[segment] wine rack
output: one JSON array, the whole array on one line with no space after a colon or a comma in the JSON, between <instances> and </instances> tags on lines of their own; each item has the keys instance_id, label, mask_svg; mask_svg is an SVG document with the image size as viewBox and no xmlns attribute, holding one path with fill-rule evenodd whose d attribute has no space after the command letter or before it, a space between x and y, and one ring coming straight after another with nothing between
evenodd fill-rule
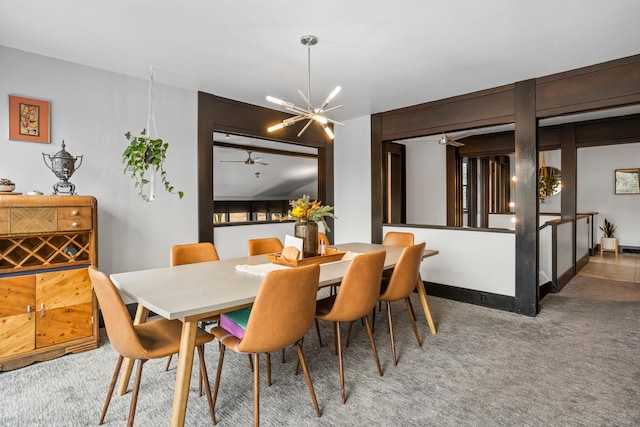
<instances>
[{"instance_id":1,"label":"wine rack","mask_svg":"<svg viewBox=\"0 0 640 427\"><path fill-rule=\"evenodd\" d=\"M88 276L87 266L97 265L97 203L95 198L88 196L42 196L0 195L0 326L0 371L16 369L35 362L47 360L69 353L76 353L97 348L98 340L97 302Z\"/></svg>"}]
</instances>

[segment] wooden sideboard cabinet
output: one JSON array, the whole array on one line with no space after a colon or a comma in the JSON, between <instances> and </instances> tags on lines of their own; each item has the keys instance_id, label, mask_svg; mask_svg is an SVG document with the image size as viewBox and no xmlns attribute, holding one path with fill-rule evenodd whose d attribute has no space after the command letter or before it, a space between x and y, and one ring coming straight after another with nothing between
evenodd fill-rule
<instances>
[{"instance_id":1,"label":"wooden sideboard cabinet","mask_svg":"<svg viewBox=\"0 0 640 427\"><path fill-rule=\"evenodd\" d=\"M95 198L90 196L56 196L0 195L0 371L16 369L38 361L48 360L69 353L77 353L98 348L98 318L97 303L87 271L88 266L97 264L97 203Z\"/></svg>"}]
</instances>

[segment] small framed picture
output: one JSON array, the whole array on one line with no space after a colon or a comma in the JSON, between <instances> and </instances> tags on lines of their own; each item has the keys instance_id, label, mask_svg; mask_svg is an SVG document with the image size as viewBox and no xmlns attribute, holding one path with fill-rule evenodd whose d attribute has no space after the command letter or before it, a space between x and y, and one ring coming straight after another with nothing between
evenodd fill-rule
<instances>
[{"instance_id":1,"label":"small framed picture","mask_svg":"<svg viewBox=\"0 0 640 427\"><path fill-rule=\"evenodd\" d=\"M639 182L640 169L615 169L615 194L640 194L640 180Z\"/></svg>"},{"instance_id":2,"label":"small framed picture","mask_svg":"<svg viewBox=\"0 0 640 427\"><path fill-rule=\"evenodd\" d=\"M49 101L33 99L9 95L9 139L11 140L50 143L50 114Z\"/></svg>"}]
</instances>

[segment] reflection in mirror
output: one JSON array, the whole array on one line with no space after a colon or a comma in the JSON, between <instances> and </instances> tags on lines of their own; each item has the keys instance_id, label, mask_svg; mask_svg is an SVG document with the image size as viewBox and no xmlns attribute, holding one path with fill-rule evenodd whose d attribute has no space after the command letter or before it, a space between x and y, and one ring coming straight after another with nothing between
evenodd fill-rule
<instances>
[{"instance_id":1,"label":"reflection in mirror","mask_svg":"<svg viewBox=\"0 0 640 427\"><path fill-rule=\"evenodd\" d=\"M214 223L262 221L274 221L279 220L286 215L288 208L288 201L299 198L306 193L313 199L317 198L318 190L318 170L317 149L314 148L244 137L236 135L216 132L214 136L213 164L214 176Z\"/></svg>"}]
</instances>

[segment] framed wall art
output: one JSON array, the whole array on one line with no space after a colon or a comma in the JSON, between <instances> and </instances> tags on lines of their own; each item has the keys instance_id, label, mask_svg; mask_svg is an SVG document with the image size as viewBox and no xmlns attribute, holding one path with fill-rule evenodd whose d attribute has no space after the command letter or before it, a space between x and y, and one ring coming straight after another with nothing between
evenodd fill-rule
<instances>
[{"instance_id":1,"label":"framed wall art","mask_svg":"<svg viewBox=\"0 0 640 427\"><path fill-rule=\"evenodd\" d=\"M50 110L49 101L33 99L9 95L9 139L11 140L50 143Z\"/></svg>"},{"instance_id":2,"label":"framed wall art","mask_svg":"<svg viewBox=\"0 0 640 427\"><path fill-rule=\"evenodd\" d=\"M639 178L640 174L640 169L615 169L615 194L640 194L640 182Z\"/></svg>"}]
</instances>

